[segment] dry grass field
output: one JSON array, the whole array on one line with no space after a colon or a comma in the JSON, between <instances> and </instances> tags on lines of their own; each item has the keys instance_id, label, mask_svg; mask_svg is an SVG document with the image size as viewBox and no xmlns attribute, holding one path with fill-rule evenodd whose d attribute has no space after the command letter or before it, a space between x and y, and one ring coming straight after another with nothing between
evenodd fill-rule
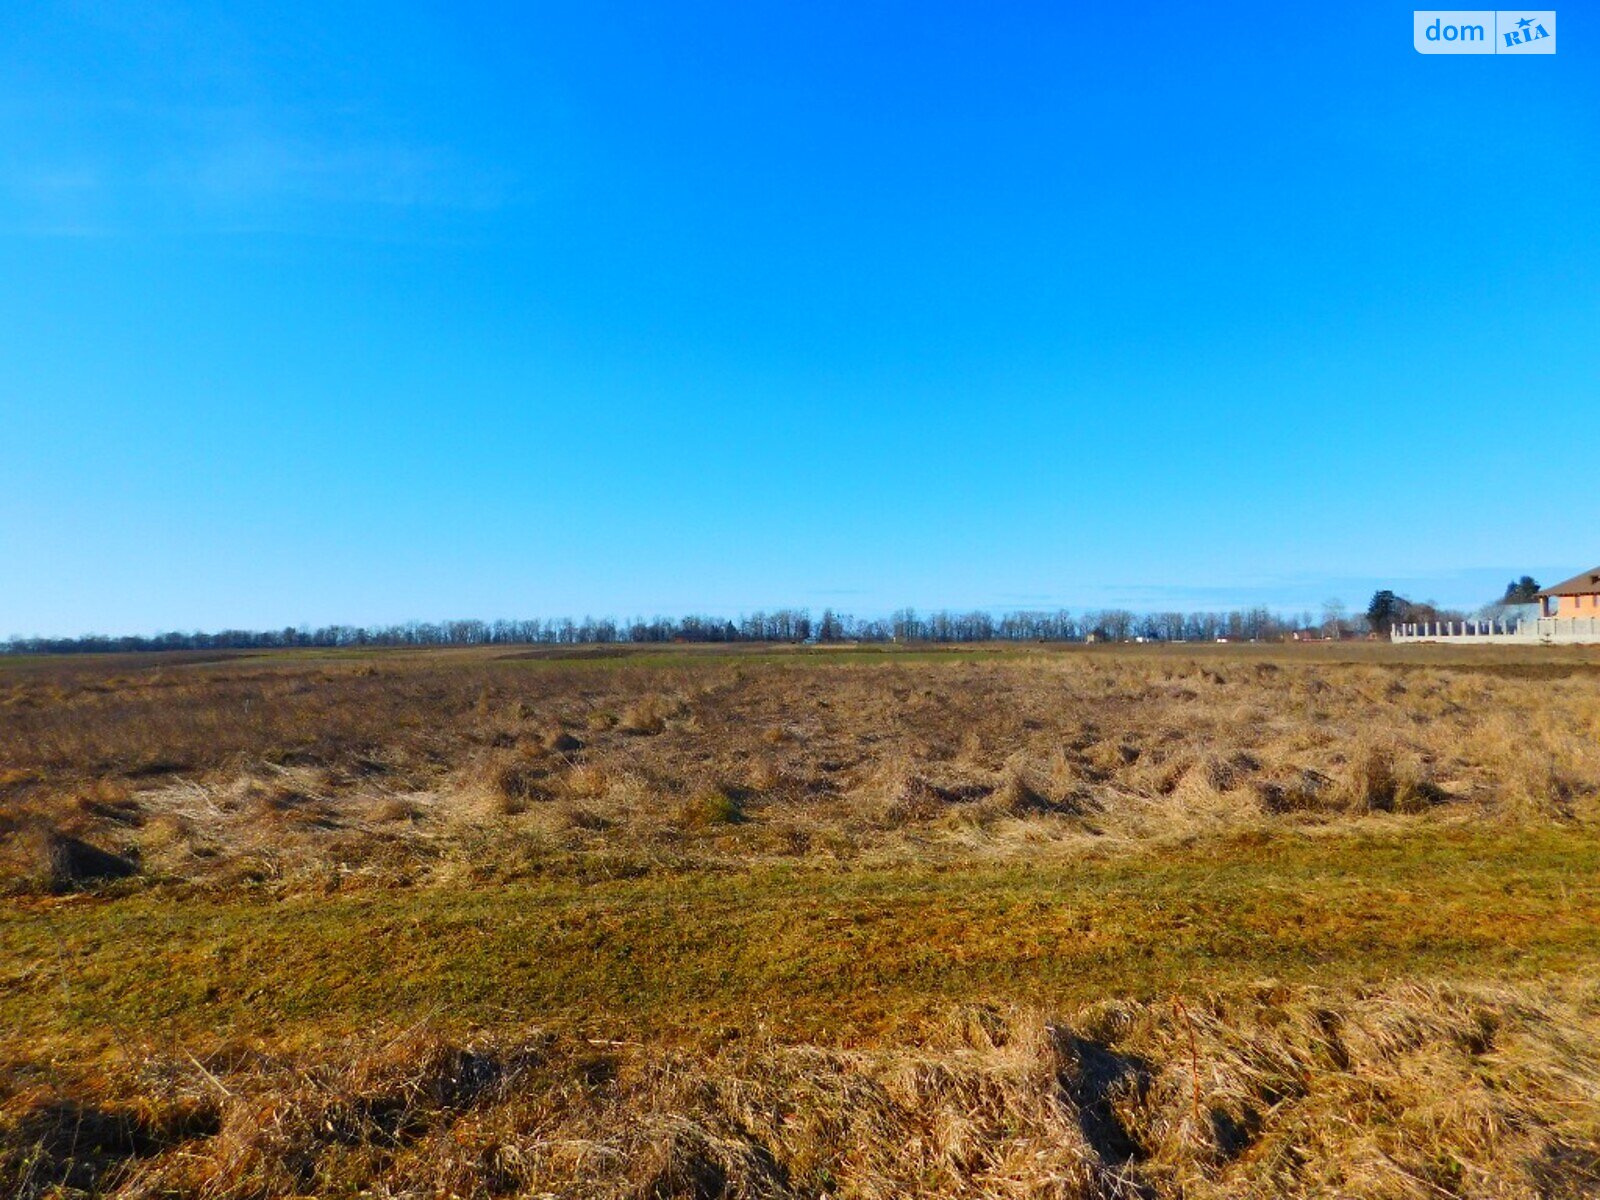
<instances>
[{"instance_id":1,"label":"dry grass field","mask_svg":"<svg viewBox=\"0 0 1600 1200\"><path fill-rule=\"evenodd\" d=\"M1399 647L1365 643L1309 646L569 649L0 659L0 1194L11 1196L750 1197L1582 1197L1600 1191L1600 654L1584 650Z\"/></svg>"}]
</instances>

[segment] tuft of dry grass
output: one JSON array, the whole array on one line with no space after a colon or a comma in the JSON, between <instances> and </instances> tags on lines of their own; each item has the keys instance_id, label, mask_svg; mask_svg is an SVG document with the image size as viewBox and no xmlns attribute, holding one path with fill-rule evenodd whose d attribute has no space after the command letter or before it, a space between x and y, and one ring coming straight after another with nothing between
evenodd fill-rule
<instances>
[{"instance_id":1,"label":"tuft of dry grass","mask_svg":"<svg viewBox=\"0 0 1600 1200\"><path fill-rule=\"evenodd\" d=\"M569 801L561 804L558 810L561 821L565 828L590 832L602 832L613 827L614 821L603 813L592 807L576 802Z\"/></svg>"},{"instance_id":2,"label":"tuft of dry grass","mask_svg":"<svg viewBox=\"0 0 1600 1200\"><path fill-rule=\"evenodd\" d=\"M1402 759L1391 746L1371 743L1355 747L1349 765L1333 794L1346 810L1354 812L1375 812L1420 813L1445 799L1444 793L1431 782L1416 763Z\"/></svg>"},{"instance_id":3,"label":"tuft of dry grass","mask_svg":"<svg viewBox=\"0 0 1600 1200\"><path fill-rule=\"evenodd\" d=\"M616 727L624 733L643 736L661 733L666 727L668 719L678 714L681 708L660 695L645 695L623 709Z\"/></svg>"},{"instance_id":4,"label":"tuft of dry grass","mask_svg":"<svg viewBox=\"0 0 1600 1200\"><path fill-rule=\"evenodd\" d=\"M1025 773L1014 768L1003 772L999 785L980 802L987 812L997 815L1021 818L1053 811L1055 806L1042 788L1035 786Z\"/></svg>"},{"instance_id":5,"label":"tuft of dry grass","mask_svg":"<svg viewBox=\"0 0 1600 1200\"><path fill-rule=\"evenodd\" d=\"M564 785L569 795L582 799L592 799L604 796L611 785L611 779L604 767L593 763L580 763L570 768L564 775Z\"/></svg>"},{"instance_id":6,"label":"tuft of dry grass","mask_svg":"<svg viewBox=\"0 0 1600 1200\"><path fill-rule=\"evenodd\" d=\"M379 801L373 814L377 820L385 822L412 822L421 820L424 815L423 809L413 800L403 796L388 796Z\"/></svg>"},{"instance_id":7,"label":"tuft of dry grass","mask_svg":"<svg viewBox=\"0 0 1600 1200\"><path fill-rule=\"evenodd\" d=\"M706 787L698 790L683 802L679 810L679 818L686 827L696 829L717 826L736 825L745 822L748 818L744 803L738 795L723 787Z\"/></svg>"},{"instance_id":8,"label":"tuft of dry grass","mask_svg":"<svg viewBox=\"0 0 1600 1200\"><path fill-rule=\"evenodd\" d=\"M500 815L511 816L525 812L530 804L550 798L552 769L545 760L514 753L496 752L484 762L481 773L492 811Z\"/></svg>"},{"instance_id":9,"label":"tuft of dry grass","mask_svg":"<svg viewBox=\"0 0 1600 1200\"><path fill-rule=\"evenodd\" d=\"M755 758L750 764L746 776L747 785L754 791L761 794L772 793L784 784L784 776L780 768L766 757Z\"/></svg>"},{"instance_id":10,"label":"tuft of dry grass","mask_svg":"<svg viewBox=\"0 0 1600 1200\"><path fill-rule=\"evenodd\" d=\"M44 819L26 818L13 824L0 847L0 867L4 867L4 877L14 890L60 893L133 876L139 871L138 859L104 849L61 830Z\"/></svg>"}]
</instances>

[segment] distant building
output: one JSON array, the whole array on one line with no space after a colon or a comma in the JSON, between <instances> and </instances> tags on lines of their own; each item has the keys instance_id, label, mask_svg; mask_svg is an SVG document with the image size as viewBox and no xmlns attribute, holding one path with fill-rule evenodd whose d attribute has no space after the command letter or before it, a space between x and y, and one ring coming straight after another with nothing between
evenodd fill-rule
<instances>
[{"instance_id":1,"label":"distant building","mask_svg":"<svg viewBox=\"0 0 1600 1200\"><path fill-rule=\"evenodd\" d=\"M1537 593L1542 616L1547 619L1567 620L1600 618L1600 567L1597 567Z\"/></svg>"},{"instance_id":2,"label":"distant building","mask_svg":"<svg viewBox=\"0 0 1600 1200\"><path fill-rule=\"evenodd\" d=\"M1474 618L1442 620L1431 614L1426 618L1395 622L1390 635L1394 642L1448 642L1456 644L1523 643L1585 645L1600 645L1600 566L1535 594L1537 603L1525 605L1490 604Z\"/></svg>"}]
</instances>

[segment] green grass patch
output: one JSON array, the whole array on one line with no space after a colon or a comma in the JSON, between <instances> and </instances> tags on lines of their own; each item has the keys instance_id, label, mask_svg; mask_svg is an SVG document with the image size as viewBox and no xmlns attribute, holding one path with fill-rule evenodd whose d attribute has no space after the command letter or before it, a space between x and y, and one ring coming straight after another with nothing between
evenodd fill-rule
<instances>
[{"instance_id":1,"label":"green grass patch","mask_svg":"<svg viewBox=\"0 0 1600 1200\"><path fill-rule=\"evenodd\" d=\"M0 915L0 1025L16 1043L114 1044L118 1040L247 1034L319 1039L385 1022L429 1018L462 1027L511 1022L621 1036L697 1039L723 1030L761 1028L796 1036L849 1041L901 1030L955 1001L995 998L1057 1005L1110 995L1184 994L1264 976L1311 981L1593 970L1600 955L1600 844L1590 830L1543 829L1518 833L1442 833L1436 838L1241 843L1083 863L817 872L780 868L587 884L567 881L275 899L248 896L228 900L153 892L87 902L14 906Z\"/></svg>"}]
</instances>

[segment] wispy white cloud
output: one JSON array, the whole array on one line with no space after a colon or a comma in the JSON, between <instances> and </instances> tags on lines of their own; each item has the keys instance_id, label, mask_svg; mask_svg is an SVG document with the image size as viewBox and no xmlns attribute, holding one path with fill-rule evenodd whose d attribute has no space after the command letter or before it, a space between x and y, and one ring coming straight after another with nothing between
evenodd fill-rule
<instances>
[{"instance_id":1,"label":"wispy white cloud","mask_svg":"<svg viewBox=\"0 0 1600 1200\"><path fill-rule=\"evenodd\" d=\"M111 230L106 222L103 201L104 179L99 168L78 164L20 164L0 173L0 203L12 213L11 225L15 230L35 236L54 237L102 237Z\"/></svg>"},{"instance_id":2,"label":"wispy white cloud","mask_svg":"<svg viewBox=\"0 0 1600 1200\"><path fill-rule=\"evenodd\" d=\"M256 111L214 110L189 114L184 144L153 168L146 181L152 186L172 190L203 206L253 206L283 202L329 205L487 211L507 202L508 184L500 172L468 163L447 147L359 134L345 136L300 132Z\"/></svg>"},{"instance_id":3,"label":"wispy white cloud","mask_svg":"<svg viewBox=\"0 0 1600 1200\"><path fill-rule=\"evenodd\" d=\"M273 105L188 105L83 101L48 115L60 136L14 138L9 162L0 167L0 230L38 236L77 236L123 232L222 232L239 228L351 231L363 216L490 213L517 202L513 177L500 165L476 162L453 147L367 128L348 114ZM11 127L37 126L46 119L34 106L11 106L0 114L0 138Z\"/></svg>"},{"instance_id":4,"label":"wispy white cloud","mask_svg":"<svg viewBox=\"0 0 1600 1200\"><path fill-rule=\"evenodd\" d=\"M222 6L126 6L95 1L20 22L14 47L0 49L0 205L0 230L31 233L220 231L277 228L337 233L360 229L362 218L401 214L480 214L511 204L514 189L504 165L475 153L450 126L424 128L430 108L416 98L419 89L440 85L430 73L410 69L416 57L400 53L408 38L426 38L426 20L389 48L389 59L375 62L373 48L354 43L340 18L312 12L265 24Z\"/></svg>"}]
</instances>

